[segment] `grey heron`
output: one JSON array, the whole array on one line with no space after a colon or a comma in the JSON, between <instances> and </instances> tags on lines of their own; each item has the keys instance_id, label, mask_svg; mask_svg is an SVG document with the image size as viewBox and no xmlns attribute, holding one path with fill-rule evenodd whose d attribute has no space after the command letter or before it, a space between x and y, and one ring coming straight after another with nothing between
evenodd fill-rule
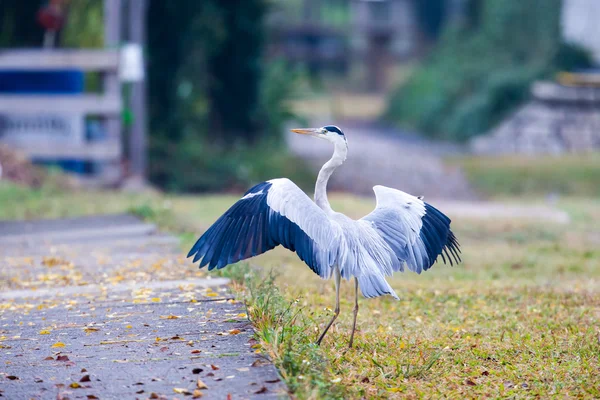
<instances>
[{"instance_id":1,"label":"grey heron","mask_svg":"<svg viewBox=\"0 0 600 400\"><path fill-rule=\"evenodd\" d=\"M336 304L333 316L317 340L318 346L340 312L340 279L354 278L354 317L349 344L352 348L358 311L358 288L365 298L387 295L399 298L385 278L398 271L403 272L405 267L417 273L428 270L440 256L452 265L460 261L459 243L450 228L450 218L418 197L385 186L375 186L376 206L372 212L357 221L331 209L326 190L327 183L332 174L346 159L348 148L345 135L337 126L325 126L320 128L292 129L295 133L307 135L326 140L334 145L333 156L323 166L318 174L313 201L293 182L285 178L274 179L258 184L250 189L199 238L188 254L196 264L200 259L200 268L208 265L209 270L220 269L228 265L263 253L280 245L294 252L317 274L324 279L335 278Z\"/></svg>"}]
</instances>

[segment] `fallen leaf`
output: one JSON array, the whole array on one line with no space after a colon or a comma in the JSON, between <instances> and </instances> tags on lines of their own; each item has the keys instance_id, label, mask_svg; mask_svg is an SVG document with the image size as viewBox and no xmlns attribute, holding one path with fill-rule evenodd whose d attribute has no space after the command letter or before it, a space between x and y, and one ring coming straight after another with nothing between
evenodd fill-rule
<instances>
[{"instance_id":1,"label":"fallen leaf","mask_svg":"<svg viewBox=\"0 0 600 400\"><path fill-rule=\"evenodd\" d=\"M257 359L250 365L253 367L257 367L265 365L270 363L266 360L262 359Z\"/></svg>"},{"instance_id":2,"label":"fallen leaf","mask_svg":"<svg viewBox=\"0 0 600 400\"><path fill-rule=\"evenodd\" d=\"M74 382L69 385L69 387L70 387L74 389L82 388L81 387L80 383Z\"/></svg>"},{"instance_id":3,"label":"fallen leaf","mask_svg":"<svg viewBox=\"0 0 600 400\"><path fill-rule=\"evenodd\" d=\"M52 345L51 344L51 348L64 348L65 346L66 345L62 342L57 342Z\"/></svg>"},{"instance_id":4,"label":"fallen leaf","mask_svg":"<svg viewBox=\"0 0 600 400\"><path fill-rule=\"evenodd\" d=\"M196 354L201 353L201 350L195 349L196 350L192 350L191 353L192 354Z\"/></svg>"},{"instance_id":5,"label":"fallen leaf","mask_svg":"<svg viewBox=\"0 0 600 400\"><path fill-rule=\"evenodd\" d=\"M86 327L85 329L84 327L84 331L87 335L88 334L99 331L99 328L93 327Z\"/></svg>"},{"instance_id":6,"label":"fallen leaf","mask_svg":"<svg viewBox=\"0 0 600 400\"><path fill-rule=\"evenodd\" d=\"M160 316L160 319L177 319L181 318L180 316L172 315L168 315L166 316Z\"/></svg>"},{"instance_id":7,"label":"fallen leaf","mask_svg":"<svg viewBox=\"0 0 600 400\"><path fill-rule=\"evenodd\" d=\"M99 398L97 396L93 395L87 395L87 399L92 400L98 400Z\"/></svg>"},{"instance_id":8,"label":"fallen leaf","mask_svg":"<svg viewBox=\"0 0 600 400\"><path fill-rule=\"evenodd\" d=\"M136 394L140 394L144 393L144 392L143 388L142 390L136 391Z\"/></svg>"},{"instance_id":9,"label":"fallen leaf","mask_svg":"<svg viewBox=\"0 0 600 400\"><path fill-rule=\"evenodd\" d=\"M46 329L44 330L40 330L39 333L41 335L46 335L51 333L51 331Z\"/></svg>"},{"instance_id":10,"label":"fallen leaf","mask_svg":"<svg viewBox=\"0 0 600 400\"><path fill-rule=\"evenodd\" d=\"M237 317L242 318L246 318L248 317L246 313L241 313L237 315Z\"/></svg>"},{"instance_id":11,"label":"fallen leaf","mask_svg":"<svg viewBox=\"0 0 600 400\"><path fill-rule=\"evenodd\" d=\"M157 297L153 297L155 298L151 298L151 301L154 302L161 302L161 298Z\"/></svg>"},{"instance_id":12,"label":"fallen leaf","mask_svg":"<svg viewBox=\"0 0 600 400\"><path fill-rule=\"evenodd\" d=\"M219 370L219 367L211 364L212 371L213 370Z\"/></svg>"},{"instance_id":13,"label":"fallen leaf","mask_svg":"<svg viewBox=\"0 0 600 400\"><path fill-rule=\"evenodd\" d=\"M200 389L208 389L208 387L202 380L198 379L197 382L197 388Z\"/></svg>"},{"instance_id":14,"label":"fallen leaf","mask_svg":"<svg viewBox=\"0 0 600 400\"><path fill-rule=\"evenodd\" d=\"M159 399L159 397L156 393L152 392L149 397L151 399Z\"/></svg>"},{"instance_id":15,"label":"fallen leaf","mask_svg":"<svg viewBox=\"0 0 600 400\"><path fill-rule=\"evenodd\" d=\"M253 393L257 394L260 394L265 393L269 390L264 386L262 387L258 390L255 392Z\"/></svg>"},{"instance_id":16,"label":"fallen leaf","mask_svg":"<svg viewBox=\"0 0 600 400\"><path fill-rule=\"evenodd\" d=\"M17 378L19 377L13 375L9 375L8 377L7 375L7 379L12 380L18 380L21 378Z\"/></svg>"},{"instance_id":17,"label":"fallen leaf","mask_svg":"<svg viewBox=\"0 0 600 400\"><path fill-rule=\"evenodd\" d=\"M54 360L54 358L50 356L49 356L44 359L45 360Z\"/></svg>"},{"instance_id":18,"label":"fallen leaf","mask_svg":"<svg viewBox=\"0 0 600 400\"><path fill-rule=\"evenodd\" d=\"M218 295L218 294L214 292L209 292L211 293L207 293L206 296L209 297L217 297Z\"/></svg>"},{"instance_id":19,"label":"fallen leaf","mask_svg":"<svg viewBox=\"0 0 600 400\"><path fill-rule=\"evenodd\" d=\"M234 335L241 333L242 332L238 329L232 329L228 331L229 334Z\"/></svg>"},{"instance_id":20,"label":"fallen leaf","mask_svg":"<svg viewBox=\"0 0 600 400\"><path fill-rule=\"evenodd\" d=\"M83 368L82 368L80 372L82 373L87 372L87 369Z\"/></svg>"},{"instance_id":21,"label":"fallen leaf","mask_svg":"<svg viewBox=\"0 0 600 400\"><path fill-rule=\"evenodd\" d=\"M169 348L165 346L166 347L161 347L160 350L161 352L165 352L168 351Z\"/></svg>"},{"instance_id":22,"label":"fallen leaf","mask_svg":"<svg viewBox=\"0 0 600 400\"><path fill-rule=\"evenodd\" d=\"M173 388L173 391L178 394L191 395L193 394L186 389L182 388Z\"/></svg>"},{"instance_id":23,"label":"fallen leaf","mask_svg":"<svg viewBox=\"0 0 600 400\"><path fill-rule=\"evenodd\" d=\"M193 374L198 374L202 372L204 370L201 368L194 368L192 371Z\"/></svg>"},{"instance_id":24,"label":"fallen leaf","mask_svg":"<svg viewBox=\"0 0 600 400\"><path fill-rule=\"evenodd\" d=\"M484 371L480 374L483 376L488 376L490 375L488 371L486 371L488 370Z\"/></svg>"},{"instance_id":25,"label":"fallen leaf","mask_svg":"<svg viewBox=\"0 0 600 400\"><path fill-rule=\"evenodd\" d=\"M467 379L465 383L470 386L476 386L476 383L469 379Z\"/></svg>"},{"instance_id":26,"label":"fallen leaf","mask_svg":"<svg viewBox=\"0 0 600 400\"><path fill-rule=\"evenodd\" d=\"M56 360L59 361L64 361L62 362L70 361L68 357L69 356L64 355L61 355L57 356Z\"/></svg>"},{"instance_id":27,"label":"fallen leaf","mask_svg":"<svg viewBox=\"0 0 600 400\"><path fill-rule=\"evenodd\" d=\"M132 329L132 325L126 325L125 328L128 329Z\"/></svg>"},{"instance_id":28,"label":"fallen leaf","mask_svg":"<svg viewBox=\"0 0 600 400\"><path fill-rule=\"evenodd\" d=\"M199 398L203 396L203 394L199 389L198 391L197 389L193 391L193 397L191 398L195 399Z\"/></svg>"},{"instance_id":29,"label":"fallen leaf","mask_svg":"<svg viewBox=\"0 0 600 400\"><path fill-rule=\"evenodd\" d=\"M272 380L268 380L264 381L267 383L275 383L280 382L280 379L278 378ZM368 383L368 379L367 377L367 381ZM361 382L364 382L364 378L363 381Z\"/></svg>"},{"instance_id":30,"label":"fallen leaf","mask_svg":"<svg viewBox=\"0 0 600 400\"><path fill-rule=\"evenodd\" d=\"M80 380L79 382L90 382L91 380L89 375L84 375Z\"/></svg>"}]
</instances>

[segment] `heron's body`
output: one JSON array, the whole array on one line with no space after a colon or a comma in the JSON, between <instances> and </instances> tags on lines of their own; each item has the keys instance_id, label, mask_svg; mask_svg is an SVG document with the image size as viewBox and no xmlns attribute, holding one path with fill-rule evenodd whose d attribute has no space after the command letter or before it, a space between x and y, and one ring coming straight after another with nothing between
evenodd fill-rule
<instances>
[{"instance_id":1,"label":"heron's body","mask_svg":"<svg viewBox=\"0 0 600 400\"><path fill-rule=\"evenodd\" d=\"M253 187L201 236L187 256L194 256L194 262L201 260L200 266L209 265L209 271L265 252L280 244L294 252L316 273L326 280L334 275L336 286L336 314L319 339L319 343L339 312L339 286L341 278L355 278L355 288L360 288L364 296L369 298L387 294L399 298L384 277L407 268L418 273L429 269L440 255L451 262L460 260L458 243L450 228L450 219L423 200L398 190L380 186L373 187L378 202L375 210L359 220L354 220L332 209L327 199L326 186L331 174L346 160L347 144L345 137L337 127L329 127L295 131L321 137L332 142L335 147L334 156L322 167L317 179L314 202L289 179L283 178L266 181ZM355 320L359 306L355 303Z\"/></svg>"}]
</instances>

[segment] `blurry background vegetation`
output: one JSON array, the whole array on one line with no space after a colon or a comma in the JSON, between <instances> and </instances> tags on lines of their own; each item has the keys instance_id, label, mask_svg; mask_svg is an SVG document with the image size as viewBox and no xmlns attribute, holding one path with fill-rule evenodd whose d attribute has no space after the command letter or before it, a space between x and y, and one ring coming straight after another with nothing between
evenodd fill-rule
<instances>
[{"instance_id":1,"label":"blurry background vegetation","mask_svg":"<svg viewBox=\"0 0 600 400\"><path fill-rule=\"evenodd\" d=\"M316 1L318 20L307 14L306 0L181 0L174 2L150 0L147 19L148 31L147 56L148 68L150 159L149 177L153 184L170 191L206 191L239 190L261 180L279 176L288 176L304 188L312 188L313 178L303 162L286 149L283 138L286 124L293 120L304 123L295 112L299 95L311 91L327 95L332 87L353 87L353 72L341 69L333 79L331 71L317 73L309 62L292 64L269 54L269 45L283 26L308 20L347 34L342 44L349 45L352 24L350 0ZM414 0L415 17L420 28L419 54L404 67L404 76L399 86L386 89L383 116L395 125L430 137L460 142L486 132L528 99L530 85L534 80L552 76L555 72L589 67L592 63L586 50L562 42L560 30L561 0L464 0L466 11L460 19L448 19L451 0ZM36 12L45 0L0 1L0 47L39 47L44 32L35 21ZM102 1L94 0L70 0L68 20L59 37L59 46L97 48L103 45ZM486 179L472 176L479 168L470 168L474 161L465 161L464 167L479 189ZM322 103L305 103L303 109L317 110ZM87 81L89 88L97 87L99 81L93 77ZM514 180L524 175L508 173ZM132 116L125 110L125 122Z\"/></svg>"},{"instance_id":2,"label":"blurry background vegetation","mask_svg":"<svg viewBox=\"0 0 600 400\"><path fill-rule=\"evenodd\" d=\"M466 17L458 24L446 26L438 43L406 83L392 93L386 113L387 118L401 126L411 128L432 137L458 141L464 141L475 135L484 133L527 99L530 85L534 80L546 77L559 70L570 70L591 66L591 59L583 49L562 42L560 28L561 0L468 0Z\"/></svg>"},{"instance_id":3,"label":"blurry background vegetation","mask_svg":"<svg viewBox=\"0 0 600 400\"><path fill-rule=\"evenodd\" d=\"M287 153L282 142L283 124L296 118L290 104L299 83L300 74L295 68L288 68L284 61L266 61L264 51L267 33L264 20L274 5L266 0L204 0L168 2L149 1L147 55L148 71L150 146L150 180L162 188L174 191L210 191L245 188L252 183L275 175L284 175L294 178L302 185L308 181L309 176L302 162ZM45 1L30 0L21 2L0 2L0 47L39 47L44 32L35 22L35 15ZM95 0L78 0L69 2L69 18L59 37L60 47L98 48L103 46L103 3ZM92 78L87 85L95 87L99 82ZM31 21L20 25L15 21Z\"/></svg>"}]
</instances>

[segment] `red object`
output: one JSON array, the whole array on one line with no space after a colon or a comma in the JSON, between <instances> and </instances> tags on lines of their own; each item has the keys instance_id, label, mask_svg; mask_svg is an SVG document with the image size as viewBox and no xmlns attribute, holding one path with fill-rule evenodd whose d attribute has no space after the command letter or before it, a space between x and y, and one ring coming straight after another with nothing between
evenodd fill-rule
<instances>
[{"instance_id":1,"label":"red object","mask_svg":"<svg viewBox=\"0 0 600 400\"><path fill-rule=\"evenodd\" d=\"M49 31L57 31L61 29L65 21L64 8L61 0L51 0L47 6L43 7L38 11L37 18L39 24L45 29Z\"/></svg>"}]
</instances>

